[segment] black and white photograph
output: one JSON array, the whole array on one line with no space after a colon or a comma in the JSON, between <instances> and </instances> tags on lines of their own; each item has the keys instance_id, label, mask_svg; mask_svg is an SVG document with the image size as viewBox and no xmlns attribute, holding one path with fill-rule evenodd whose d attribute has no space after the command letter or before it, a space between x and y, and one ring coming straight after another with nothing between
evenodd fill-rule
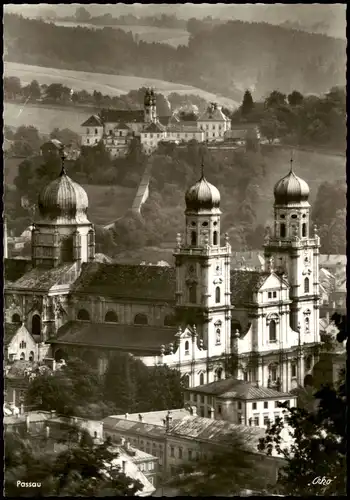
<instances>
[{"instance_id":1,"label":"black and white photograph","mask_svg":"<svg viewBox=\"0 0 350 500\"><path fill-rule=\"evenodd\" d=\"M346 94L346 3L112 3L6 4L3 8L3 331L3 384L4 496L10 498L78 497L347 496L347 405L346 157L347 135Z\"/></svg>"}]
</instances>

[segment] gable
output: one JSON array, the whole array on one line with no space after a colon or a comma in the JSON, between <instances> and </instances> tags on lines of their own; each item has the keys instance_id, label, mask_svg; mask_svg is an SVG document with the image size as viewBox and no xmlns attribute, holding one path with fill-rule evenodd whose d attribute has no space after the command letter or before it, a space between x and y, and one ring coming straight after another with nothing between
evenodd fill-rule
<instances>
[{"instance_id":1,"label":"gable","mask_svg":"<svg viewBox=\"0 0 350 500\"><path fill-rule=\"evenodd\" d=\"M274 289L285 290L289 288L289 284L288 286L287 283L274 273L271 273L262 284L258 291L260 292L265 291L269 291L267 290Z\"/></svg>"},{"instance_id":2,"label":"gable","mask_svg":"<svg viewBox=\"0 0 350 500\"><path fill-rule=\"evenodd\" d=\"M12 345L17 342L24 340L31 343L33 345L37 345L34 339L30 333L24 325L20 326L12 323L6 323L4 330L4 345L8 347L8 346Z\"/></svg>"},{"instance_id":3,"label":"gable","mask_svg":"<svg viewBox=\"0 0 350 500\"><path fill-rule=\"evenodd\" d=\"M84 123L81 124L82 127L95 126L101 127L102 125L101 121L99 117L95 115L92 115L91 117L87 119Z\"/></svg>"}]
</instances>

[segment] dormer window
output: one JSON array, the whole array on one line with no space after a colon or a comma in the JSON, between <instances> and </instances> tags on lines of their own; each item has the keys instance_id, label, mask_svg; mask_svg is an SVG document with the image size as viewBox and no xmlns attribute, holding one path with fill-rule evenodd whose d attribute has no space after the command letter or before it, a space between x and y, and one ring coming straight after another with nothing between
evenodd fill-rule
<instances>
[{"instance_id":1,"label":"dormer window","mask_svg":"<svg viewBox=\"0 0 350 500\"><path fill-rule=\"evenodd\" d=\"M185 344L185 355L189 355L189 341L186 341Z\"/></svg>"}]
</instances>

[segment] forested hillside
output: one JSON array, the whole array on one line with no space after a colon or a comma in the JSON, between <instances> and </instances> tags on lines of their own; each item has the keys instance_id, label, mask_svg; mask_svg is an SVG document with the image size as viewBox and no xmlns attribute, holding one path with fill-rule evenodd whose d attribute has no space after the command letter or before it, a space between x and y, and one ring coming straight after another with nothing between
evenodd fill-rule
<instances>
[{"instance_id":1,"label":"forested hillside","mask_svg":"<svg viewBox=\"0 0 350 500\"><path fill-rule=\"evenodd\" d=\"M272 88L287 92L297 89L303 93L319 93L327 91L332 86L345 84L346 42L318 34L311 34L262 23L252 23L233 21L217 26L197 22L196 29L192 30L188 47L181 46L177 48L157 43L136 42L131 33L111 28L92 30L80 27L69 28L8 14L4 18L5 60L29 64L86 71L142 76L189 84L239 100L245 87L255 87L255 96L263 95Z\"/></svg>"}]
</instances>

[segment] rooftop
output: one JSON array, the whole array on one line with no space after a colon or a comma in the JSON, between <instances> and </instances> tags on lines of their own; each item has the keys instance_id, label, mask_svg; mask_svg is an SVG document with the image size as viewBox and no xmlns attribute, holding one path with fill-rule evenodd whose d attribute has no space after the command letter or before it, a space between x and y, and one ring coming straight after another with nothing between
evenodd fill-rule
<instances>
[{"instance_id":1,"label":"rooftop","mask_svg":"<svg viewBox=\"0 0 350 500\"><path fill-rule=\"evenodd\" d=\"M270 388L259 387L255 384L231 378L217 381L207 384L187 389L188 392L205 393L205 394L214 395L224 398L251 400L274 399L293 397L290 393L283 393Z\"/></svg>"},{"instance_id":2,"label":"rooftop","mask_svg":"<svg viewBox=\"0 0 350 500\"><path fill-rule=\"evenodd\" d=\"M244 305L247 303L252 302L253 294L259 290L270 274L271 273L265 272L256 271L240 270L231 270L231 277L230 281L231 291L231 304L237 305Z\"/></svg>"},{"instance_id":3,"label":"rooftop","mask_svg":"<svg viewBox=\"0 0 350 500\"><path fill-rule=\"evenodd\" d=\"M95 323L80 321L70 321L59 328L56 337L47 341L55 344L78 345L84 345L116 349L134 352L141 356L156 355L160 355L160 348L162 344L168 344L175 341L176 328L142 325L128 325L113 323Z\"/></svg>"},{"instance_id":4,"label":"rooftop","mask_svg":"<svg viewBox=\"0 0 350 500\"><path fill-rule=\"evenodd\" d=\"M74 264L72 263L67 263L58 267L50 269L46 269L38 267L34 268L27 272L16 280L9 286L15 286L17 290L20 288L24 289L39 290L46 291L58 284L65 284L63 282L65 273L71 269Z\"/></svg>"},{"instance_id":5,"label":"rooftop","mask_svg":"<svg viewBox=\"0 0 350 500\"><path fill-rule=\"evenodd\" d=\"M73 293L96 294L100 296L121 297L119 298L130 299L157 300L163 302L175 300L175 268L162 266L147 266L99 263L95 262L93 263L83 264L81 275L74 284Z\"/></svg>"},{"instance_id":6,"label":"rooftop","mask_svg":"<svg viewBox=\"0 0 350 500\"><path fill-rule=\"evenodd\" d=\"M165 439L166 429L164 425L162 426L140 422L131 421L125 418L121 419L113 416L111 417L107 417L103 420L104 430L115 431L121 434L126 433L132 433L138 435L142 435L154 438Z\"/></svg>"},{"instance_id":7,"label":"rooftop","mask_svg":"<svg viewBox=\"0 0 350 500\"><path fill-rule=\"evenodd\" d=\"M141 422L139 417L141 414L143 423L162 426L164 425L164 420L168 414L168 410L162 410L160 411L154 411L142 413L138 413L128 414L126 419L125 414L121 415L110 416L109 418L124 419L130 421L137 422ZM170 410L171 417L175 420L176 419L180 419L188 415L190 413L184 408L180 409L174 409Z\"/></svg>"},{"instance_id":8,"label":"rooftop","mask_svg":"<svg viewBox=\"0 0 350 500\"><path fill-rule=\"evenodd\" d=\"M20 278L24 274L32 267L32 263L30 259L5 259L4 262L5 263L4 268L4 273L5 281L10 282L14 282Z\"/></svg>"},{"instance_id":9,"label":"rooftop","mask_svg":"<svg viewBox=\"0 0 350 500\"><path fill-rule=\"evenodd\" d=\"M83 127L96 126L102 126L102 123L100 117L96 115L93 115L85 121L81 126Z\"/></svg>"},{"instance_id":10,"label":"rooftop","mask_svg":"<svg viewBox=\"0 0 350 500\"><path fill-rule=\"evenodd\" d=\"M108 109L104 109L100 111L99 117L103 123L118 123L122 122L126 123L139 122L144 122L144 109L132 110L126 110Z\"/></svg>"}]
</instances>

